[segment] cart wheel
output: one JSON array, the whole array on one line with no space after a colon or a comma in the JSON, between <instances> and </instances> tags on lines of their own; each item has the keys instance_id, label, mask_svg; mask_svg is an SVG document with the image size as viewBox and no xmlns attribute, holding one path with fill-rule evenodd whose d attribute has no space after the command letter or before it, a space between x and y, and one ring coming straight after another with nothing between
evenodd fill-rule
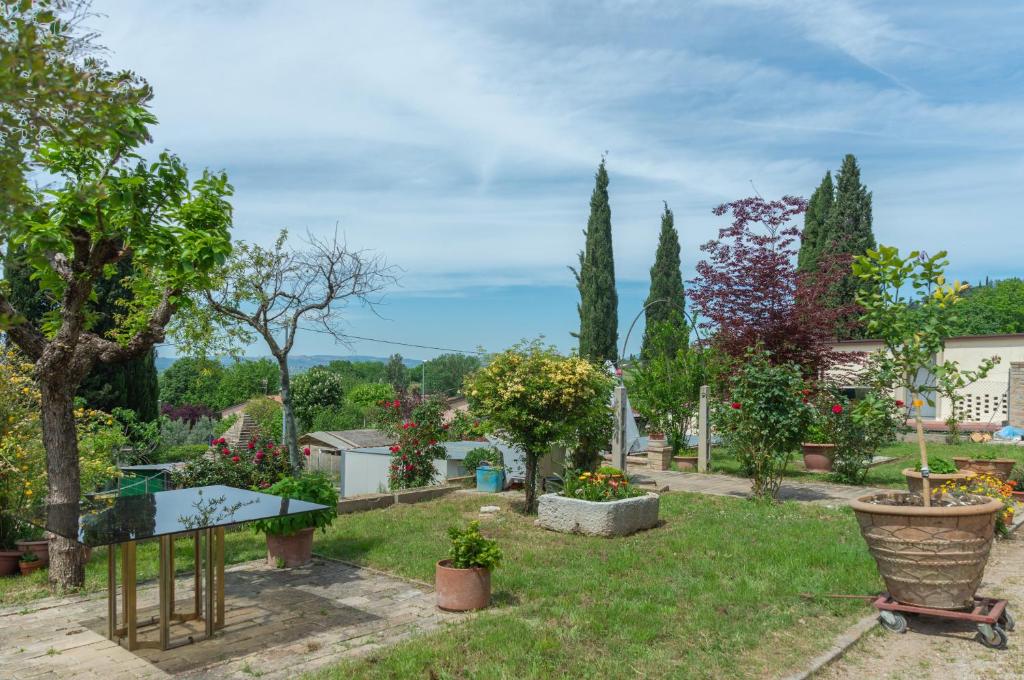
<instances>
[{"instance_id":1,"label":"cart wheel","mask_svg":"<svg viewBox=\"0 0 1024 680\"><path fill-rule=\"evenodd\" d=\"M1004 611L998 622L1001 627L1007 632L1013 632L1015 628L1015 619L1009 611L1008 609L1004 609Z\"/></svg>"},{"instance_id":2,"label":"cart wheel","mask_svg":"<svg viewBox=\"0 0 1024 680\"><path fill-rule=\"evenodd\" d=\"M979 624L977 637L980 642L987 647L995 649L1001 649L1005 648L1008 640L1007 634L1003 628L998 625Z\"/></svg>"},{"instance_id":3,"label":"cart wheel","mask_svg":"<svg viewBox=\"0 0 1024 680\"><path fill-rule=\"evenodd\" d=\"M906 618L903 614L897 612L886 610L882 610L879 616L879 621L883 628L895 633L905 633L908 628L908 622Z\"/></svg>"}]
</instances>

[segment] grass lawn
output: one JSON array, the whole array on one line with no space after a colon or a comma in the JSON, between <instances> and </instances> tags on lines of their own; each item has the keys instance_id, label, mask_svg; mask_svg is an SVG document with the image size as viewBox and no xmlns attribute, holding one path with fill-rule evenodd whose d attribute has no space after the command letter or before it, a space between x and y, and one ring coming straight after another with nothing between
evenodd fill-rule
<instances>
[{"instance_id":1,"label":"grass lawn","mask_svg":"<svg viewBox=\"0 0 1024 680\"><path fill-rule=\"evenodd\" d=\"M663 526L622 539L602 539L545 532L509 509L508 496L452 496L431 502L343 516L315 540L317 552L430 583L435 561L446 554L446 526L476 517L481 504L498 504L504 511L484 521L484 533L499 540L507 560L494 574L495 606L464 623L329 669L317 676L323 679L360 677L515 678L584 677L773 677L798 666L823 649L856 617L868 613L861 603L840 600L804 601L799 593L870 593L882 587L850 511L789 503L775 506L728 498L675 493L662 495ZM5 605L23 602L45 595L44 575L0 579L0 597ZM236 563L263 555L263 538L245 530L227 534L227 561ZM105 552L97 549L88 568L87 590L104 588ZM155 544L139 546L138 559L142 579L156 576ZM181 566L188 568L188 543L180 542Z\"/></svg>"},{"instance_id":2,"label":"grass lawn","mask_svg":"<svg viewBox=\"0 0 1024 680\"><path fill-rule=\"evenodd\" d=\"M913 467L919 460L918 443L902 442L881 450L878 455L897 458L894 461L871 468L868 472L865 482L867 486L905 488L905 480L901 473L904 468ZM927 446L929 456L941 456L951 461L955 457L968 457L980 451L990 452L994 450L999 458L1012 458L1024 464L1024 447L987 444L978 444L967 442L957 445L929 442ZM722 449L712 449L711 464L712 471L722 473L740 475L740 466L738 461ZM786 477L808 480L824 480L826 475L818 473L809 473L804 470L801 457L797 452L793 457L789 467L786 472Z\"/></svg>"}]
</instances>

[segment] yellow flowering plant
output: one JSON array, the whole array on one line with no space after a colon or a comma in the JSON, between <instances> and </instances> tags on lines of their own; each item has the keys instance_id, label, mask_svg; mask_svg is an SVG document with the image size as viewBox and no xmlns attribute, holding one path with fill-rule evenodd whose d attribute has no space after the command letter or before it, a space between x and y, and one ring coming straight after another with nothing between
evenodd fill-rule
<instances>
[{"instance_id":1,"label":"yellow flowering plant","mask_svg":"<svg viewBox=\"0 0 1024 680\"><path fill-rule=\"evenodd\" d=\"M1000 535L1004 536L1008 535L1009 525L1012 520L1014 505L1012 493L1014 486L1013 482L1007 482L988 474L973 474L965 479L948 481L932 493L958 498L969 496L979 496L996 499L1003 503L1003 511L996 515L996 532Z\"/></svg>"},{"instance_id":2,"label":"yellow flowering plant","mask_svg":"<svg viewBox=\"0 0 1024 680\"><path fill-rule=\"evenodd\" d=\"M0 352L0 547L9 546L19 537L18 530L7 512L17 515L45 499L47 488L46 457L42 442L39 390L32 377L33 365L11 349ZM78 425L82 491L96 491L119 474L114 461L114 453L126 441L120 428L110 415L96 410L80 408L74 414Z\"/></svg>"},{"instance_id":3,"label":"yellow flowering plant","mask_svg":"<svg viewBox=\"0 0 1024 680\"><path fill-rule=\"evenodd\" d=\"M585 471L566 475L561 495L582 500L601 502L624 499L644 495L646 491L632 485L629 480L619 469L609 466L603 466L595 472Z\"/></svg>"}]
</instances>

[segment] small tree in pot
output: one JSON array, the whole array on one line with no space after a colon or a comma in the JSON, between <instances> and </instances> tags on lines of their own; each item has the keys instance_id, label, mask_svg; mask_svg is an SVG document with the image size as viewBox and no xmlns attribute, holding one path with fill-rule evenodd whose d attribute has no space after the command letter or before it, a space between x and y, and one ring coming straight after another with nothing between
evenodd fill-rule
<instances>
[{"instance_id":1,"label":"small tree in pot","mask_svg":"<svg viewBox=\"0 0 1024 680\"><path fill-rule=\"evenodd\" d=\"M312 542L314 529L324 529L331 524L337 513L338 493L332 480L322 473L305 473L298 477L285 477L268 488L257 490L287 499L299 500L326 505L327 509L296 515L292 515L262 520L253 523L254 530L267 535L268 565L282 567L294 567L308 562L312 556Z\"/></svg>"},{"instance_id":2,"label":"small tree in pot","mask_svg":"<svg viewBox=\"0 0 1024 680\"><path fill-rule=\"evenodd\" d=\"M485 608L491 601L491 571L500 564L503 555L495 540L485 538L479 531L479 521L471 521L465 530L452 526L448 531L451 541L449 558L439 561L436 566L435 582L438 608L450 611L467 611Z\"/></svg>"}]
</instances>

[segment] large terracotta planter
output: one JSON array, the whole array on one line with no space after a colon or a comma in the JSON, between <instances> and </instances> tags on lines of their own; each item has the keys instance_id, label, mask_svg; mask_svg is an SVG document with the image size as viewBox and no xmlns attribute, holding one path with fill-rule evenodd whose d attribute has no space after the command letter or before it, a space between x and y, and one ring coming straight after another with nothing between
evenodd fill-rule
<instances>
[{"instance_id":1,"label":"large terracotta planter","mask_svg":"<svg viewBox=\"0 0 1024 680\"><path fill-rule=\"evenodd\" d=\"M16 541L16 547L22 554L33 553L37 556L44 566L49 565L49 541L45 539L41 540L22 540Z\"/></svg>"},{"instance_id":2,"label":"large terracotta planter","mask_svg":"<svg viewBox=\"0 0 1024 680\"><path fill-rule=\"evenodd\" d=\"M943 609L959 609L973 606L973 598L982 578L993 540L996 514L1004 508L999 500L975 496L976 505L923 507L919 495L902 492L888 492L880 494L864 496L851 503L859 523L862 534L885 582L889 594L899 602ZM879 504L879 500L897 504Z\"/></svg>"},{"instance_id":3,"label":"large terracotta planter","mask_svg":"<svg viewBox=\"0 0 1024 680\"><path fill-rule=\"evenodd\" d=\"M290 535L267 534L267 557L268 565L276 567L294 567L304 565L312 559L312 548L314 528L308 527Z\"/></svg>"},{"instance_id":4,"label":"large terracotta planter","mask_svg":"<svg viewBox=\"0 0 1024 680\"><path fill-rule=\"evenodd\" d=\"M930 489L932 493L945 483L952 480L963 480L973 475L974 473L965 471L949 474L942 474L932 473L929 475ZM923 493L923 479L920 472L910 468L906 468L902 472L907 482L908 490L912 493Z\"/></svg>"},{"instance_id":5,"label":"large terracotta planter","mask_svg":"<svg viewBox=\"0 0 1024 680\"><path fill-rule=\"evenodd\" d=\"M967 472L974 472L980 474L987 474L995 477L1002 481L1007 481L1016 461L1012 459L972 459L965 457L954 457L953 460L959 470Z\"/></svg>"},{"instance_id":6,"label":"large terracotta planter","mask_svg":"<svg viewBox=\"0 0 1024 680\"><path fill-rule=\"evenodd\" d=\"M18 565L22 554L20 550L0 550L0 576L8 576L16 573L20 570Z\"/></svg>"},{"instance_id":7,"label":"large terracotta planter","mask_svg":"<svg viewBox=\"0 0 1024 680\"><path fill-rule=\"evenodd\" d=\"M682 471L693 471L697 469L698 460L698 456L675 456L671 459L676 463L678 469Z\"/></svg>"},{"instance_id":8,"label":"large terracotta planter","mask_svg":"<svg viewBox=\"0 0 1024 680\"><path fill-rule=\"evenodd\" d=\"M835 445L826 443L802 443L802 449L803 459L805 467L808 472L831 472L833 468L833 460Z\"/></svg>"},{"instance_id":9,"label":"large terracotta planter","mask_svg":"<svg viewBox=\"0 0 1024 680\"><path fill-rule=\"evenodd\" d=\"M18 563L19 569L22 575L27 575L39 569L43 568L43 564L41 560L36 560L29 562L21 561Z\"/></svg>"},{"instance_id":10,"label":"large terracotta planter","mask_svg":"<svg viewBox=\"0 0 1024 680\"><path fill-rule=\"evenodd\" d=\"M460 569L451 567L451 559L437 561L435 573L435 584L437 599L437 606L441 609L449 611L469 611L485 608L490 604L491 594L491 577L490 570L479 567Z\"/></svg>"}]
</instances>

